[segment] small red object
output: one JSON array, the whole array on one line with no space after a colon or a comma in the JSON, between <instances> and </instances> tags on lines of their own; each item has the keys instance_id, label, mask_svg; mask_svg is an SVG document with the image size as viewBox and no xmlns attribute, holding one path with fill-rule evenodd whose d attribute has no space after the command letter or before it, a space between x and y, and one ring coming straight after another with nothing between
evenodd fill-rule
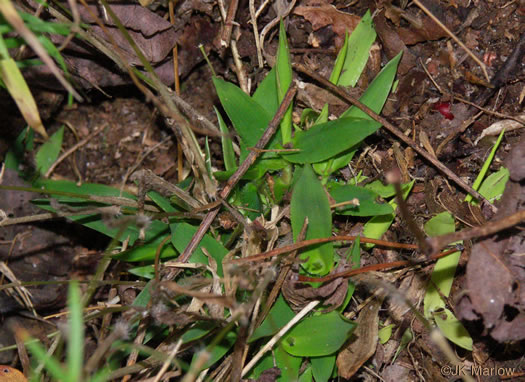
<instances>
[{"instance_id":1,"label":"small red object","mask_svg":"<svg viewBox=\"0 0 525 382\"><path fill-rule=\"evenodd\" d=\"M436 103L434 106L434 110L436 110L440 112L445 118L449 120L453 120L454 116L451 112L451 106L450 102L439 102L441 103Z\"/></svg>"}]
</instances>

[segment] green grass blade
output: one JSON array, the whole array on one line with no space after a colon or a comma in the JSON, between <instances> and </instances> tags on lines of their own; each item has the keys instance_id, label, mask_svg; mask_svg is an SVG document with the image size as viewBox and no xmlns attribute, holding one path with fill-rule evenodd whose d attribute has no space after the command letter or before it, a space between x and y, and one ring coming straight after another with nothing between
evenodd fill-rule
<instances>
[{"instance_id":1,"label":"green grass blade","mask_svg":"<svg viewBox=\"0 0 525 382\"><path fill-rule=\"evenodd\" d=\"M388 63L375 78L359 100L374 111L379 114L390 92L397 70L398 65L402 55L402 51ZM340 118L353 117L367 119L371 119L368 115L353 105L343 113Z\"/></svg>"},{"instance_id":2,"label":"green grass blade","mask_svg":"<svg viewBox=\"0 0 525 382\"><path fill-rule=\"evenodd\" d=\"M0 80L2 80L11 96L14 100L23 117L29 126L38 133L47 139L48 136L41 120L36 103L30 90L26 82L17 66L15 61L9 57L5 59L0 59Z\"/></svg>"},{"instance_id":3,"label":"green grass blade","mask_svg":"<svg viewBox=\"0 0 525 382\"><path fill-rule=\"evenodd\" d=\"M346 57L348 49L348 31L346 31L345 34L345 39L344 43L339 52L335 62L334 65L329 81L337 85L342 71L343 69L343 65L345 62Z\"/></svg>"},{"instance_id":4,"label":"green grass blade","mask_svg":"<svg viewBox=\"0 0 525 382\"><path fill-rule=\"evenodd\" d=\"M42 174L45 174L57 159L61 149L63 140L64 126L63 126L57 131L41 146L36 154L35 158L37 170Z\"/></svg>"},{"instance_id":5,"label":"green grass blade","mask_svg":"<svg viewBox=\"0 0 525 382\"><path fill-rule=\"evenodd\" d=\"M293 163L314 163L326 160L358 144L367 137L375 132L379 129L380 124L375 121L357 118L340 118L336 120L314 126L305 132L297 132L294 141L294 148L301 150L297 152L287 152L282 154L287 160Z\"/></svg>"},{"instance_id":6,"label":"green grass blade","mask_svg":"<svg viewBox=\"0 0 525 382\"><path fill-rule=\"evenodd\" d=\"M344 185L335 182L328 185L330 194L336 203L340 203L357 199L360 203L357 205L350 205L339 207L334 210L334 213L342 215L361 216L371 216L384 215L392 213L393 209L391 205L387 203L378 203L376 200L378 199L379 195L372 191L364 188L348 184Z\"/></svg>"},{"instance_id":7,"label":"green grass blade","mask_svg":"<svg viewBox=\"0 0 525 382\"><path fill-rule=\"evenodd\" d=\"M279 105L279 99L278 92L277 88L276 67L273 67L268 73L262 82L258 86L252 97L252 99L265 109L268 114L273 116L278 109Z\"/></svg>"},{"instance_id":8,"label":"green grass blade","mask_svg":"<svg viewBox=\"0 0 525 382\"><path fill-rule=\"evenodd\" d=\"M234 128L246 146L251 147L255 146L265 130L272 117L267 111L249 96L236 86L219 78L214 77L213 82L222 105L232 123Z\"/></svg>"},{"instance_id":9,"label":"green grass blade","mask_svg":"<svg viewBox=\"0 0 525 382\"><path fill-rule=\"evenodd\" d=\"M505 130L502 130L500 134L489 155L485 161L473 185L473 189L477 191L479 188L488 171L494 157L503 137ZM472 195L468 194L465 199L466 202L472 202L473 198Z\"/></svg>"},{"instance_id":10,"label":"green grass blade","mask_svg":"<svg viewBox=\"0 0 525 382\"><path fill-rule=\"evenodd\" d=\"M397 208L397 204L394 197L389 203L395 212L386 215L376 216L372 217L368 222L366 222L363 228L363 236L369 238L380 239L382 236L388 229L392 223L396 215L395 211ZM403 199L407 198L413 186L415 181L409 183L402 186ZM374 247L374 244L364 244L365 249L370 249Z\"/></svg>"},{"instance_id":11,"label":"green grass blade","mask_svg":"<svg viewBox=\"0 0 525 382\"><path fill-rule=\"evenodd\" d=\"M344 62L341 74L337 82L337 85L344 86L355 86L368 61L369 53L371 47L376 38L376 33L372 21L370 11L367 11L351 35L348 41L347 51Z\"/></svg>"},{"instance_id":12,"label":"green grass blade","mask_svg":"<svg viewBox=\"0 0 525 382\"><path fill-rule=\"evenodd\" d=\"M68 381L68 375L61 365L59 361L52 356L48 355L46 351L40 343L31 339L25 343L25 344L34 357L44 364L45 368L53 378L57 381Z\"/></svg>"},{"instance_id":13,"label":"green grass blade","mask_svg":"<svg viewBox=\"0 0 525 382\"><path fill-rule=\"evenodd\" d=\"M508 169L502 166L498 171L493 173L486 178L482 183L478 191L482 195L490 201L493 202L500 199L505 189L505 186L510 176L510 173Z\"/></svg>"},{"instance_id":14,"label":"green grass blade","mask_svg":"<svg viewBox=\"0 0 525 382\"><path fill-rule=\"evenodd\" d=\"M292 82L292 74L291 61L287 39L283 21L281 19L280 23L279 44L276 61L277 75L276 75L278 95L279 104L282 101ZM292 138L292 104L290 104L280 123L282 143L284 145L290 142Z\"/></svg>"},{"instance_id":15,"label":"green grass blade","mask_svg":"<svg viewBox=\"0 0 525 382\"><path fill-rule=\"evenodd\" d=\"M236 169L237 167L236 159L234 151L233 144L229 131L219 111L214 107L217 117L221 133L223 134L221 137L221 141L223 153L223 158L226 171Z\"/></svg>"},{"instance_id":16,"label":"green grass blade","mask_svg":"<svg viewBox=\"0 0 525 382\"><path fill-rule=\"evenodd\" d=\"M69 382L78 382L82 380L84 349L84 328L82 306L82 301L77 281L72 281L69 288L68 305L70 311L69 324L69 338L67 350L67 356L68 378Z\"/></svg>"}]
</instances>

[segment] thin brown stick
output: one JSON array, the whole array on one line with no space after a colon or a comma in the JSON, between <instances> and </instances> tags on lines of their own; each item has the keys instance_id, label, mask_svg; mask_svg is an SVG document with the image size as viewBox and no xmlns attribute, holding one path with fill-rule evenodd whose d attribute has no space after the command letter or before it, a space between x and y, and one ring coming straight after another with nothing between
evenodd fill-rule
<instances>
[{"instance_id":1,"label":"thin brown stick","mask_svg":"<svg viewBox=\"0 0 525 382\"><path fill-rule=\"evenodd\" d=\"M263 149L275 133L278 127L280 122L297 91L296 86L292 85L288 90L281 104L274 117L270 122L266 130L256 145L255 149ZM204 235L219 212L219 208L215 208L206 215L198 229L183 252L178 259L179 262L186 262L202 239ZM251 150L246 158L236 171L229 179L227 183L219 195L219 199L225 200L237 183L255 161L260 153ZM172 270L165 278L169 280L175 277L179 270Z\"/></svg>"},{"instance_id":2,"label":"thin brown stick","mask_svg":"<svg viewBox=\"0 0 525 382\"><path fill-rule=\"evenodd\" d=\"M78 149L86 144L94 137L107 127L107 125L103 125L103 126L98 128L82 140L78 142L73 146L61 155L51 166L45 174L44 177L47 178L51 175L56 167L64 160Z\"/></svg>"},{"instance_id":3,"label":"thin brown stick","mask_svg":"<svg viewBox=\"0 0 525 382\"><path fill-rule=\"evenodd\" d=\"M0 227L8 226L13 225L30 223L52 219L59 218L82 215L98 214L105 213L109 213L118 214L120 210L114 206L110 206L106 207L101 207L90 209L86 209L81 211L67 212L51 212L26 216L0 219Z\"/></svg>"},{"instance_id":4,"label":"thin brown stick","mask_svg":"<svg viewBox=\"0 0 525 382\"><path fill-rule=\"evenodd\" d=\"M418 0L413 0L414 3L425 13L438 25L459 45L464 49L467 53L481 68L488 83L490 83L490 79L487 71L486 66L460 39L451 31L435 16Z\"/></svg>"},{"instance_id":5,"label":"thin brown stick","mask_svg":"<svg viewBox=\"0 0 525 382\"><path fill-rule=\"evenodd\" d=\"M525 122L523 118L521 118L502 113L497 112L483 107L473 102L471 102L455 94L453 94L454 99L474 107L487 114L495 116L500 118L509 119L514 121L524 126L525 126Z\"/></svg>"},{"instance_id":6,"label":"thin brown stick","mask_svg":"<svg viewBox=\"0 0 525 382\"><path fill-rule=\"evenodd\" d=\"M357 236L349 235L342 236L334 236L326 238L311 239L278 248L262 253L244 258L234 259L227 262L224 264L238 264L259 261L276 256L291 252L308 246L337 241L352 241L356 240ZM373 239L364 237L360 237L360 241L363 243L367 243L393 248L415 250L419 249L418 245L384 241L384 240Z\"/></svg>"},{"instance_id":7,"label":"thin brown stick","mask_svg":"<svg viewBox=\"0 0 525 382\"><path fill-rule=\"evenodd\" d=\"M225 21L224 28L222 32L220 44L224 47L228 47L230 43L233 25L235 15L237 11L238 5L238 0L231 0L230 4L228 8L227 15Z\"/></svg>"},{"instance_id":8,"label":"thin brown stick","mask_svg":"<svg viewBox=\"0 0 525 382\"><path fill-rule=\"evenodd\" d=\"M293 68L315 80L347 102L357 107L373 119L381 124L391 133L410 147L415 151L426 159L452 180L465 191L473 196L478 200L482 200L492 205L489 201L470 186L438 160L429 153L421 148L410 138L408 137L400 130L383 117L379 115L351 95L345 90L333 84L321 76L311 71L301 64L293 64Z\"/></svg>"},{"instance_id":9,"label":"thin brown stick","mask_svg":"<svg viewBox=\"0 0 525 382\"><path fill-rule=\"evenodd\" d=\"M268 314L276 299L285 281L288 274L292 268L293 263L298 250L291 252L287 258L286 262L281 268L280 272L274 285L268 296L267 300L263 309L257 320L255 327L259 327L262 323ZM306 217L302 228L297 238L297 242L300 242L304 240L306 232L308 222Z\"/></svg>"},{"instance_id":10,"label":"thin brown stick","mask_svg":"<svg viewBox=\"0 0 525 382\"><path fill-rule=\"evenodd\" d=\"M375 264L355 269L350 270L343 272L332 274L322 277L310 277L299 275L298 280L302 282L326 282L342 277L351 277L360 274L375 271L384 270L417 264L421 264L410 260L402 260L400 261L391 262L385 263ZM442 253L438 253L429 257L424 260L424 262L432 261L449 255L458 251L459 250L455 249L448 250Z\"/></svg>"},{"instance_id":11,"label":"thin brown stick","mask_svg":"<svg viewBox=\"0 0 525 382\"><path fill-rule=\"evenodd\" d=\"M525 210L521 210L511 215L495 221L487 222L485 225L464 230L444 235L426 238L432 252L436 252L440 250L450 243L462 240L468 240L474 238L482 237L490 235L511 227L525 220Z\"/></svg>"}]
</instances>

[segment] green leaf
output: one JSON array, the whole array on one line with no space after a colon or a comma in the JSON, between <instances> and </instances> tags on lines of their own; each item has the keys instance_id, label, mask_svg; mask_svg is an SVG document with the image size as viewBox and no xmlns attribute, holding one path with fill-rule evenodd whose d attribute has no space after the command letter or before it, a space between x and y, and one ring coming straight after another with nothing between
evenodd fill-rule
<instances>
[{"instance_id":1,"label":"green leaf","mask_svg":"<svg viewBox=\"0 0 525 382\"><path fill-rule=\"evenodd\" d=\"M363 228L363 236L369 238L380 239L382 236L388 229L392 223L395 217L395 211L397 208L397 204L394 197L389 203L394 211L393 213L385 215L374 216L366 223ZM407 198L413 186L415 181L409 183L402 186L403 199ZM365 244L364 247L370 249L374 247L374 244Z\"/></svg>"},{"instance_id":2,"label":"green leaf","mask_svg":"<svg viewBox=\"0 0 525 382\"><path fill-rule=\"evenodd\" d=\"M122 197L134 200L137 198L132 194L127 192L122 192L117 188L112 187L100 184L88 183L84 183L79 186L74 182L65 180L37 179L33 184L34 187L44 190L66 192L83 195L90 195L118 197ZM75 198L73 194L73 197L65 196L59 196L55 198L60 202L73 201L83 201L86 199Z\"/></svg>"},{"instance_id":3,"label":"green leaf","mask_svg":"<svg viewBox=\"0 0 525 382\"><path fill-rule=\"evenodd\" d=\"M150 280L154 278L155 274L154 265L150 264L152 265L147 265L130 268L126 271L128 272L139 277L145 278Z\"/></svg>"},{"instance_id":4,"label":"green leaf","mask_svg":"<svg viewBox=\"0 0 525 382\"><path fill-rule=\"evenodd\" d=\"M397 70L398 65L402 55L402 51L388 63L375 78L364 93L359 100L375 112L379 114L390 92ZM353 117L367 119L371 119L368 115L356 107L352 106L342 114L340 118Z\"/></svg>"},{"instance_id":5,"label":"green leaf","mask_svg":"<svg viewBox=\"0 0 525 382\"><path fill-rule=\"evenodd\" d=\"M390 61L374 80L360 99L361 102L379 114L383 107L392 86L401 54L401 53ZM325 178L338 169L347 165L352 159L357 149L357 145L366 135L356 141L346 149L341 152L329 156L330 160L323 162L314 164L314 170ZM340 118L352 117L361 118L371 121L373 121L367 114L355 107L351 107L346 112L342 114ZM370 134L377 130L381 125L374 121L373 123L374 129ZM348 139L346 135L341 135L341 139ZM322 137L318 137L318 142L323 142Z\"/></svg>"},{"instance_id":6,"label":"green leaf","mask_svg":"<svg viewBox=\"0 0 525 382\"><path fill-rule=\"evenodd\" d=\"M360 236L358 236L352 245L349 255L347 257L347 261L351 261L352 265L352 269L356 269L360 267ZM342 313L350 302L351 299L355 290L355 285L349 277L348 284L348 288L347 293L345 299L341 305L337 310Z\"/></svg>"},{"instance_id":7,"label":"green leaf","mask_svg":"<svg viewBox=\"0 0 525 382\"><path fill-rule=\"evenodd\" d=\"M13 59L9 58L0 59L0 77L17 106L24 119L33 130L47 139L48 136L41 120L36 103L30 90L25 80ZM12 3L8 5L12 8Z\"/></svg>"},{"instance_id":8,"label":"green leaf","mask_svg":"<svg viewBox=\"0 0 525 382\"><path fill-rule=\"evenodd\" d=\"M9 150L6 154L4 162L6 168L16 171L19 171L19 166L23 160L25 151L31 151L33 146L34 131L28 127L21 132L16 139L14 143L11 144Z\"/></svg>"},{"instance_id":9,"label":"green leaf","mask_svg":"<svg viewBox=\"0 0 525 382\"><path fill-rule=\"evenodd\" d=\"M254 147L264 132L272 117L265 109L245 93L238 87L219 78L214 77L213 82L222 105L231 121L236 131L239 135L243 143L248 147ZM273 147L271 142L268 147ZM275 142L275 136L272 142Z\"/></svg>"},{"instance_id":10,"label":"green leaf","mask_svg":"<svg viewBox=\"0 0 525 382\"><path fill-rule=\"evenodd\" d=\"M500 199L505 189L505 186L510 176L510 173L508 169L502 166L498 171L490 175L484 180L479 189L479 193L492 202Z\"/></svg>"},{"instance_id":11,"label":"green leaf","mask_svg":"<svg viewBox=\"0 0 525 382\"><path fill-rule=\"evenodd\" d=\"M359 143L367 137L377 131L381 124L374 121L358 118L340 118L336 120L314 126L306 132L296 133L294 140L294 148L301 150L298 152L289 152L281 154L289 161L295 163L313 163L322 161L330 158L346 150Z\"/></svg>"},{"instance_id":12,"label":"green leaf","mask_svg":"<svg viewBox=\"0 0 525 382\"><path fill-rule=\"evenodd\" d=\"M279 105L279 100L277 86L276 69L275 65L268 73L263 81L259 85L252 97L253 100L261 106L268 114L273 116L278 109Z\"/></svg>"},{"instance_id":13,"label":"green leaf","mask_svg":"<svg viewBox=\"0 0 525 382\"><path fill-rule=\"evenodd\" d=\"M165 212L170 212L185 211L181 208L175 208L168 199L163 196L159 193L155 191L149 191L147 194L155 204L156 204Z\"/></svg>"},{"instance_id":14,"label":"green leaf","mask_svg":"<svg viewBox=\"0 0 525 382\"><path fill-rule=\"evenodd\" d=\"M442 311L433 313L433 317L438 327L441 331L445 337L457 345L467 350L472 351L473 349L473 341L469 334L463 325L454 315L451 311L445 308Z\"/></svg>"},{"instance_id":15,"label":"green leaf","mask_svg":"<svg viewBox=\"0 0 525 382\"><path fill-rule=\"evenodd\" d=\"M69 216L68 219L75 221L89 228L93 229L119 241L123 241L129 238L129 245L133 245L139 236L140 230L136 225L129 222L121 224L126 224L126 228L120 237L116 237L122 227L118 226L109 226L104 222L99 214L93 214L87 215L81 211L84 208L94 208L106 205L84 199L67 196L56 197L57 202L67 205L72 208L80 208L79 215ZM65 192L82 195L119 196L120 190L111 187L97 184L85 183L78 187L74 182L66 181L58 181L46 179L38 179L34 184L35 187L50 191ZM152 220L145 232L144 242L147 243L168 232L168 225L158 220ZM45 210L56 212L54 208L50 206L49 200L33 200L32 203ZM135 197L127 193L123 193L122 197L128 197L134 201Z\"/></svg>"},{"instance_id":16,"label":"green leaf","mask_svg":"<svg viewBox=\"0 0 525 382\"><path fill-rule=\"evenodd\" d=\"M35 159L37 168L40 173L45 174L52 165L55 162L59 155L63 140L64 126L61 126L40 148L36 154Z\"/></svg>"},{"instance_id":17,"label":"green leaf","mask_svg":"<svg viewBox=\"0 0 525 382\"><path fill-rule=\"evenodd\" d=\"M389 198L395 195L395 189L393 185L391 184L384 185L380 180L376 180L372 182L365 185L364 188L365 188L374 192L378 194L380 197L385 198ZM405 186L404 184L403 187Z\"/></svg>"},{"instance_id":18,"label":"green leaf","mask_svg":"<svg viewBox=\"0 0 525 382\"><path fill-rule=\"evenodd\" d=\"M204 151L205 157L205 164L207 172L208 177L210 177L211 179L212 173L211 154L210 150L208 136L204 137L205 149L205 153Z\"/></svg>"},{"instance_id":19,"label":"green leaf","mask_svg":"<svg viewBox=\"0 0 525 382\"><path fill-rule=\"evenodd\" d=\"M410 327L408 327L404 332L401 338L401 340L395 354L392 362L396 362L395 361L402 350L403 351L412 341L414 337L413 333Z\"/></svg>"},{"instance_id":20,"label":"green leaf","mask_svg":"<svg viewBox=\"0 0 525 382\"><path fill-rule=\"evenodd\" d=\"M181 338L183 340L183 344L200 339L209 333L213 329L217 326L211 322L201 321L196 323L193 327L185 331Z\"/></svg>"},{"instance_id":21,"label":"green leaf","mask_svg":"<svg viewBox=\"0 0 525 382\"><path fill-rule=\"evenodd\" d=\"M451 233L455 231L455 224L453 216L447 212L442 213L438 214L425 223L424 228L425 232L430 236L439 236L444 234Z\"/></svg>"},{"instance_id":22,"label":"green leaf","mask_svg":"<svg viewBox=\"0 0 525 382\"><path fill-rule=\"evenodd\" d=\"M283 21L280 21L279 40L279 45L276 57L276 62L277 74L276 79L278 94L278 99L279 103L283 101L284 97L290 86L292 81L292 74L291 61L287 39ZM282 144L284 145L290 142L292 138L291 136L292 130L292 104L290 104L283 117L280 123L282 140Z\"/></svg>"},{"instance_id":23,"label":"green leaf","mask_svg":"<svg viewBox=\"0 0 525 382\"><path fill-rule=\"evenodd\" d=\"M314 170L320 175L326 178L331 174L337 170L348 165L354 156L358 149L358 144L349 149L342 152L333 157L326 161L315 163L313 165Z\"/></svg>"},{"instance_id":24,"label":"green leaf","mask_svg":"<svg viewBox=\"0 0 525 382\"><path fill-rule=\"evenodd\" d=\"M70 311L69 324L67 353L68 381L80 381L84 363L84 357L83 353L84 347L84 329L82 307L80 292L77 282L73 281L69 285L68 306Z\"/></svg>"},{"instance_id":25,"label":"green leaf","mask_svg":"<svg viewBox=\"0 0 525 382\"><path fill-rule=\"evenodd\" d=\"M376 200L380 197L375 193L362 187L350 185L343 185L336 183L331 183L328 187L330 194L336 203L341 203L346 201L350 201L354 199L358 199L360 205L350 205L339 207L334 210L334 213L342 215L361 216L369 216L384 215L392 213L393 209L391 205L387 203L378 203Z\"/></svg>"},{"instance_id":26,"label":"green leaf","mask_svg":"<svg viewBox=\"0 0 525 382\"><path fill-rule=\"evenodd\" d=\"M149 303L151 299L151 295L150 292L154 286L154 283L150 280L135 298L131 306L146 308Z\"/></svg>"},{"instance_id":27,"label":"green leaf","mask_svg":"<svg viewBox=\"0 0 525 382\"><path fill-rule=\"evenodd\" d=\"M329 355L322 357L314 357L310 358L311 365L314 378L316 382L328 382L332 374L335 365L336 359L336 355Z\"/></svg>"},{"instance_id":28,"label":"green leaf","mask_svg":"<svg viewBox=\"0 0 525 382\"><path fill-rule=\"evenodd\" d=\"M254 379L258 379L262 372L269 369L273 368L275 365L274 357L273 352L267 352L257 363L253 369L252 368L251 372L245 377L253 380ZM307 381L310 382L312 381Z\"/></svg>"},{"instance_id":29,"label":"green leaf","mask_svg":"<svg viewBox=\"0 0 525 382\"><path fill-rule=\"evenodd\" d=\"M62 366L58 360L51 355L47 353L45 349L40 343L35 340L28 340L25 344L34 357L44 364L46 369L53 378L57 381L68 381L68 373Z\"/></svg>"},{"instance_id":30,"label":"green leaf","mask_svg":"<svg viewBox=\"0 0 525 382\"><path fill-rule=\"evenodd\" d=\"M348 32L346 29L345 34L345 38L344 43L339 52L336 59L329 81L337 85L343 68L348 50Z\"/></svg>"},{"instance_id":31,"label":"green leaf","mask_svg":"<svg viewBox=\"0 0 525 382\"><path fill-rule=\"evenodd\" d=\"M296 174L298 178L294 186L291 201L291 219L294 242L295 242L304 224L305 218L308 218L308 225L305 237L306 240L312 239L330 237L332 230L332 221L330 207L328 198L323 187L312 170L311 166L307 164L303 169L297 169ZM307 261L301 265L308 272L314 274L326 274L332 269L334 261L333 243L326 243L319 245L310 247L300 254L300 259Z\"/></svg>"},{"instance_id":32,"label":"green leaf","mask_svg":"<svg viewBox=\"0 0 525 382\"><path fill-rule=\"evenodd\" d=\"M155 258L157 249L159 244L160 244L161 240L157 240L157 242L151 244L145 245L140 245L117 254L112 257L116 259L127 262L132 262L153 261ZM178 253L169 242L162 247L160 255L161 259L171 258L176 257Z\"/></svg>"},{"instance_id":33,"label":"green leaf","mask_svg":"<svg viewBox=\"0 0 525 382\"><path fill-rule=\"evenodd\" d=\"M505 130L503 129L500 134L489 155L485 161L477 177L473 184L472 188L477 191L482 181L487 173L498 148L504 135ZM470 203L473 199L472 195L468 194L464 200Z\"/></svg>"},{"instance_id":34,"label":"green leaf","mask_svg":"<svg viewBox=\"0 0 525 382\"><path fill-rule=\"evenodd\" d=\"M254 180L262 178L268 171L276 171L282 169L289 163L282 159L271 159L259 158L255 163L246 173L242 178L244 180ZM213 174L216 179L220 181L227 181L233 174L236 170L231 170L227 171L218 171Z\"/></svg>"},{"instance_id":35,"label":"green leaf","mask_svg":"<svg viewBox=\"0 0 525 382\"><path fill-rule=\"evenodd\" d=\"M390 339L392 335L392 332L394 325L393 323L382 328L378 331L379 342L382 344L385 344Z\"/></svg>"},{"instance_id":36,"label":"green leaf","mask_svg":"<svg viewBox=\"0 0 525 382\"><path fill-rule=\"evenodd\" d=\"M359 78L367 63L370 49L376 37L376 33L372 21L370 11L367 11L357 26L352 33L348 41L347 49L341 75L336 84L340 86L355 86Z\"/></svg>"},{"instance_id":37,"label":"green leaf","mask_svg":"<svg viewBox=\"0 0 525 382\"><path fill-rule=\"evenodd\" d=\"M207 361L199 369L199 371L209 368L213 365L218 361L228 352L235 342L236 338L236 333L230 330L222 339L219 343L214 346L208 346L212 349L206 349L209 353L209 357ZM196 352L192 359L192 367L196 361L202 352Z\"/></svg>"},{"instance_id":38,"label":"green leaf","mask_svg":"<svg viewBox=\"0 0 525 382\"><path fill-rule=\"evenodd\" d=\"M275 347L274 353L276 366L281 370L281 374L277 381L282 382L297 381L299 376L299 369L302 362L302 358L291 355L285 351L282 345Z\"/></svg>"},{"instance_id":39,"label":"green leaf","mask_svg":"<svg viewBox=\"0 0 525 382\"><path fill-rule=\"evenodd\" d=\"M235 204L240 207L241 212L246 216L253 221L262 213L262 206L261 202L256 185L252 181L243 186L239 193L239 204Z\"/></svg>"},{"instance_id":40,"label":"green leaf","mask_svg":"<svg viewBox=\"0 0 525 382\"><path fill-rule=\"evenodd\" d=\"M48 37L41 35L42 36L37 36L37 38L48 53L49 55L55 59L60 66L63 71L67 74L68 72L67 66L63 57L58 49Z\"/></svg>"},{"instance_id":41,"label":"green leaf","mask_svg":"<svg viewBox=\"0 0 525 382\"><path fill-rule=\"evenodd\" d=\"M221 133L222 133L221 139L223 154L223 158L226 170L235 170L237 167L236 159L233 146L232 140L230 136L230 133L219 111L214 107L218 120Z\"/></svg>"},{"instance_id":42,"label":"green leaf","mask_svg":"<svg viewBox=\"0 0 525 382\"><path fill-rule=\"evenodd\" d=\"M299 377L298 382L310 382L314 381L313 373L311 365L304 370L304 371Z\"/></svg>"},{"instance_id":43,"label":"green leaf","mask_svg":"<svg viewBox=\"0 0 525 382\"><path fill-rule=\"evenodd\" d=\"M35 16L28 13L19 11L20 16L26 25L31 31L41 33L59 34L65 36L69 34L70 30L70 25L61 23L51 22L45 21Z\"/></svg>"},{"instance_id":44,"label":"green leaf","mask_svg":"<svg viewBox=\"0 0 525 382\"><path fill-rule=\"evenodd\" d=\"M255 329L252 335L248 341L249 343L254 341L260 338L273 335L279 331L285 325L296 315L288 305L282 295L280 294L267 316L259 327Z\"/></svg>"},{"instance_id":45,"label":"green leaf","mask_svg":"<svg viewBox=\"0 0 525 382\"><path fill-rule=\"evenodd\" d=\"M346 319L339 312L333 311L328 313L316 316L309 317L301 321L295 326L283 337L282 344L283 348L289 353L295 356L304 356L313 357L330 355L339 350L349 337L355 328L356 324Z\"/></svg>"},{"instance_id":46,"label":"green leaf","mask_svg":"<svg viewBox=\"0 0 525 382\"><path fill-rule=\"evenodd\" d=\"M452 286L456 269L461 253L459 250L437 261L431 276L432 282L429 282L424 299L424 313L426 318L431 318L434 311L444 309L446 305L435 286L437 286L445 297L449 296ZM453 216L448 212L443 212L430 219L424 226L425 232L430 236L437 236L454 232L455 230L455 224Z\"/></svg>"},{"instance_id":47,"label":"green leaf","mask_svg":"<svg viewBox=\"0 0 525 382\"><path fill-rule=\"evenodd\" d=\"M445 307L446 305L435 286L438 288L445 297L449 296L458 262L460 257L461 252L458 251L444 258L438 260L434 268L431 278L432 282L428 284L424 300L424 313L427 318L434 318L435 323L442 331L445 337L468 350L472 350L472 340L464 327L455 317L452 312L448 311ZM453 232L455 231L454 219L447 211L436 216L425 224L425 231L431 236L435 236Z\"/></svg>"},{"instance_id":48,"label":"green leaf","mask_svg":"<svg viewBox=\"0 0 525 382\"><path fill-rule=\"evenodd\" d=\"M222 277L223 276L222 261L228 252L228 250L219 242L206 233L191 256L188 262L192 263L209 264L208 258L202 250L204 247L217 263L217 274ZM172 233L172 238L171 240L176 250L182 253L189 243L191 239L197 230L197 228L186 223L175 223L170 225Z\"/></svg>"},{"instance_id":49,"label":"green leaf","mask_svg":"<svg viewBox=\"0 0 525 382\"><path fill-rule=\"evenodd\" d=\"M121 236L117 237L121 227L117 226L116 227L112 226L110 227L102 221L101 217L97 214L86 215L79 211L79 214L74 216L68 216L69 219L119 241L123 241L129 238L129 245L133 245L138 238L140 233L140 229L136 225L129 222L124 224L128 225ZM168 225L158 220L153 220L149 225L145 233L145 242L149 242L168 232L169 228ZM48 200L33 200L32 202L39 207L47 211L51 211L56 212L54 208L50 206ZM99 207L101 204L87 204L84 200L78 204L82 207Z\"/></svg>"}]
</instances>

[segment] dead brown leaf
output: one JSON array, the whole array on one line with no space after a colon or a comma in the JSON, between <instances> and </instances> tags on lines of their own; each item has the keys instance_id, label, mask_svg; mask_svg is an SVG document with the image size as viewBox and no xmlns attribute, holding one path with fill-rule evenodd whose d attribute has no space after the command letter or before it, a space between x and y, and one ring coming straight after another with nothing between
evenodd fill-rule
<instances>
[{"instance_id":1,"label":"dead brown leaf","mask_svg":"<svg viewBox=\"0 0 525 382\"><path fill-rule=\"evenodd\" d=\"M525 250L525 236L522 230L516 229L511 229L488 238L474 245L469 260L466 273L468 297L463 297L458 306L458 312L461 317L468 320L475 320L482 318L486 331L495 339L501 342L518 341L525 338L525 258L523 254ZM498 211L493 219L499 219L523 208L525 201L525 188L522 183L525 176L523 169L523 158L525 154L525 141L523 138L512 151L506 161L506 166L510 172L510 178L500 202Z\"/></svg>"},{"instance_id":2,"label":"dead brown leaf","mask_svg":"<svg viewBox=\"0 0 525 382\"><path fill-rule=\"evenodd\" d=\"M283 295L290 305L293 310L297 312L303 308L310 302L314 300L324 300L322 305L328 307L324 312L329 312L340 306L344 300L348 289L348 281L342 278L335 279L317 288L311 286L303 283L296 280L297 272L290 272L289 275L283 285L282 290ZM341 261L339 266L331 272L335 273L342 272L347 266Z\"/></svg>"},{"instance_id":3,"label":"dead brown leaf","mask_svg":"<svg viewBox=\"0 0 525 382\"><path fill-rule=\"evenodd\" d=\"M337 34L340 40L344 40L346 30L350 34L355 29L361 18L358 16L337 10L333 5L327 4L318 4L320 5L304 6L299 6L294 9L293 13L302 16L312 24L312 29L316 31L322 28L330 25L334 33Z\"/></svg>"},{"instance_id":4,"label":"dead brown leaf","mask_svg":"<svg viewBox=\"0 0 525 382\"><path fill-rule=\"evenodd\" d=\"M383 301L380 299L375 299L362 309L356 322L357 326L352 336L350 341L339 353L336 361L339 374L342 378L347 379L353 376L370 357L375 353L378 341L378 332L379 318L378 313Z\"/></svg>"}]
</instances>

